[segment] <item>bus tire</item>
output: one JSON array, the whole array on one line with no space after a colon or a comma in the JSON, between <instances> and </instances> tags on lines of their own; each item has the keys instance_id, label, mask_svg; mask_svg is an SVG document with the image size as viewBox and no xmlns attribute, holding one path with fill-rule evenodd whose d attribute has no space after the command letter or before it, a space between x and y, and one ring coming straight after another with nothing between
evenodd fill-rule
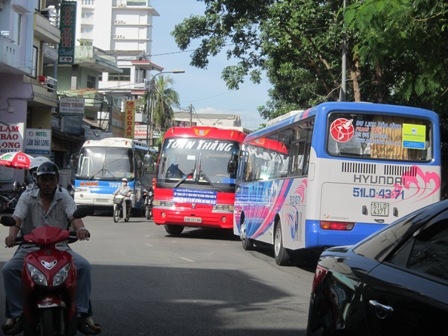
<instances>
[{"instance_id":1,"label":"bus tire","mask_svg":"<svg viewBox=\"0 0 448 336\"><path fill-rule=\"evenodd\" d=\"M252 239L248 238L247 239L246 230L246 226L244 222L241 224L240 233L240 238L242 242L242 246L244 250L252 250L253 248L253 243Z\"/></svg>"},{"instance_id":2,"label":"bus tire","mask_svg":"<svg viewBox=\"0 0 448 336\"><path fill-rule=\"evenodd\" d=\"M276 264L280 266L288 265L290 262L290 257L288 251L284 248L283 244L282 233L281 223L279 221L276 225L275 229L274 240L274 255Z\"/></svg>"},{"instance_id":3,"label":"bus tire","mask_svg":"<svg viewBox=\"0 0 448 336\"><path fill-rule=\"evenodd\" d=\"M167 233L171 235L179 235L183 232L184 226L178 225L165 224L164 226Z\"/></svg>"}]
</instances>

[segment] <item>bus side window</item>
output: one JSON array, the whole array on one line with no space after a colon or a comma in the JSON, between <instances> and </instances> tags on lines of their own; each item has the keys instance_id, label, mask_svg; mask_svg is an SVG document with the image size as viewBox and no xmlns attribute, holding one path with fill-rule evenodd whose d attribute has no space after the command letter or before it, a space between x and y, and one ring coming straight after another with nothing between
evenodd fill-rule
<instances>
[{"instance_id":1,"label":"bus side window","mask_svg":"<svg viewBox=\"0 0 448 336\"><path fill-rule=\"evenodd\" d=\"M300 122L293 127L294 133L294 138L291 145L290 156L290 167L289 171L290 175L297 176L307 176L308 174L309 159L311 147L311 143L314 123L314 120L309 120Z\"/></svg>"},{"instance_id":2,"label":"bus side window","mask_svg":"<svg viewBox=\"0 0 448 336\"><path fill-rule=\"evenodd\" d=\"M247 161L244 167L244 181L251 181L253 178L253 168L251 160L252 160L251 156L249 155L247 155Z\"/></svg>"}]
</instances>

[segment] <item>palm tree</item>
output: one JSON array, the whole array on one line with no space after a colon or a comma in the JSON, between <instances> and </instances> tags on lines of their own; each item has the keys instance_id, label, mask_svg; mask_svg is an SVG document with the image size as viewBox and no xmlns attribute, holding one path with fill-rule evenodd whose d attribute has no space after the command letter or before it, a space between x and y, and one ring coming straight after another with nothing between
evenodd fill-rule
<instances>
[{"instance_id":1,"label":"palm tree","mask_svg":"<svg viewBox=\"0 0 448 336\"><path fill-rule=\"evenodd\" d=\"M145 101L149 101L149 109L148 113L151 113L151 122L153 130L157 130L161 133L170 127L173 114L173 107L179 107L179 94L171 87L175 81L168 76L159 76L151 80L149 89L146 94Z\"/></svg>"}]
</instances>

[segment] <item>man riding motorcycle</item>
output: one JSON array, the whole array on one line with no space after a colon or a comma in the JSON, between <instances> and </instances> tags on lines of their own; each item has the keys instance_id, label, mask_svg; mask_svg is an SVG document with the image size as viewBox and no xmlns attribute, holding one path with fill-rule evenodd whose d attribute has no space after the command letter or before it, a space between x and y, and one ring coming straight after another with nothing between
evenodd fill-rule
<instances>
[{"instance_id":1,"label":"man riding motorcycle","mask_svg":"<svg viewBox=\"0 0 448 336\"><path fill-rule=\"evenodd\" d=\"M73 214L76 209L76 205L68 193L59 186L59 170L53 162L44 162L37 169L36 176L37 188L24 192L19 199L13 215L16 225L9 228L9 234L5 239L6 247L13 247L19 232L23 235L29 234L34 228L44 225L54 226L65 230L69 219L76 232L78 240L84 240L90 238L90 233L85 227L82 219L73 218ZM7 320L2 326L3 332L8 335L16 334L22 332L22 324L21 317L23 309L21 290L21 280L24 257L32 248L19 246L13 257L5 264L2 271L3 275L7 307ZM90 307L91 279L91 265L85 258L73 251L66 243L57 248L68 251L72 256L77 272L77 282L76 305L79 316L78 323L78 329L85 334L92 335L101 333L101 327L93 321Z\"/></svg>"}]
</instances>

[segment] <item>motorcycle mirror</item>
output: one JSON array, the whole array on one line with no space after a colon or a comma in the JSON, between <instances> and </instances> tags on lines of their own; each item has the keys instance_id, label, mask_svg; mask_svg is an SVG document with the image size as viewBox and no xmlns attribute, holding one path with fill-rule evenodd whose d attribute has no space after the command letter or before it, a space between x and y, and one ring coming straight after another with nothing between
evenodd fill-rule
<instances>
[{"instance_id":1,"label":"motorcycle mirror","mask_svg":"<svg viewBox=\"0 0 448 336\"><path fill-rule=\"evenodd\" d=\"M14 217L10 216L2 216L0 220L1 224L5 226L11 227L16 225L16 221L15 221Z\"/></svg>"},{"instance_id":2,"label":"motorcycle mirror","mask_svg":"<svg viewBox=\"0 0 448 336\"><path fill-rule=\"evenodd\" d=\"M73 214L73 217L79 219L79 218L83 218L89 215L90 214L90 210L86 207L78 207Z\"/></svg>"}]
</instances>

